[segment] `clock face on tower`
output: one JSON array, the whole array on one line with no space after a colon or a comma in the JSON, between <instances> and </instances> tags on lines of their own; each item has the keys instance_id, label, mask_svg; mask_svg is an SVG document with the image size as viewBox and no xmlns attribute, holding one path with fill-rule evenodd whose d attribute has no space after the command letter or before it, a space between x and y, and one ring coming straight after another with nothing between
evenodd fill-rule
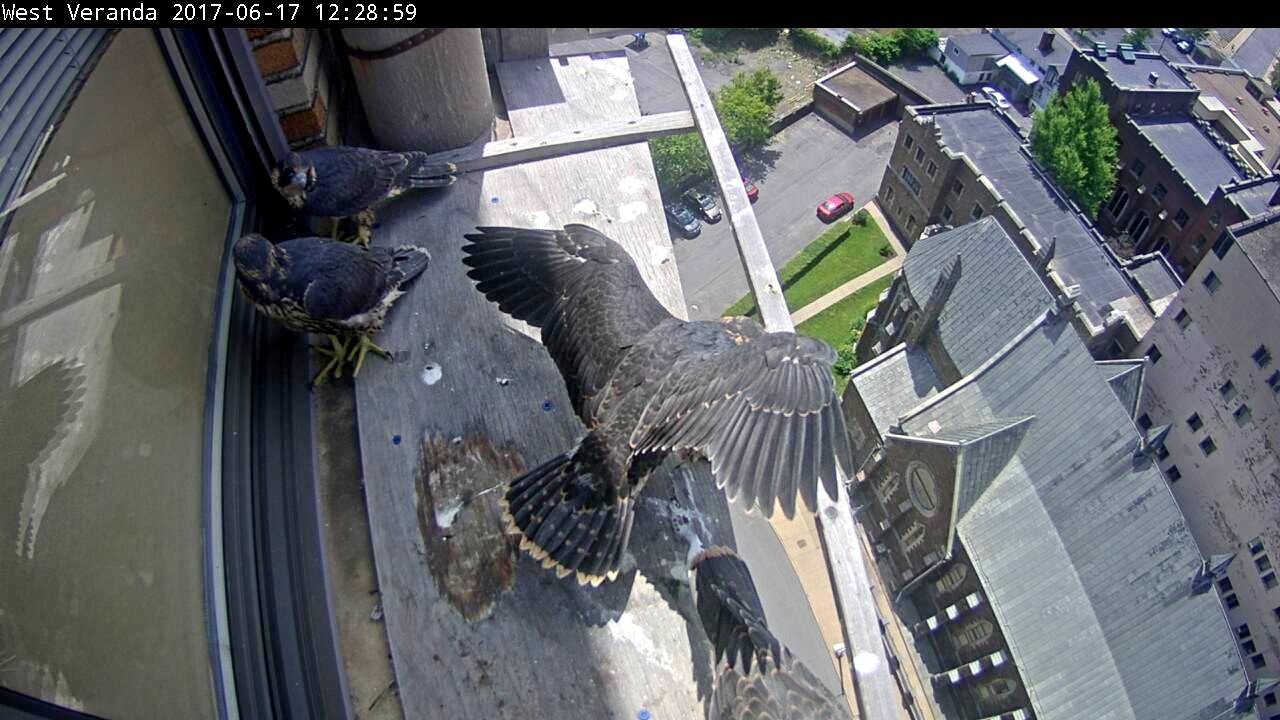
<instances>
[{"instance_id":1,"label":"clock face on tower","mask_svg":"<svg viewBox=\"0 0 1280 720\"><path fill-rule=\"evenodd\" d=\"M934 516L938 509L938 496L933 473L923 462L913 461L908 465L905 476L909 497L915 509L926 518Z\"/></svg>"}]
</instances>

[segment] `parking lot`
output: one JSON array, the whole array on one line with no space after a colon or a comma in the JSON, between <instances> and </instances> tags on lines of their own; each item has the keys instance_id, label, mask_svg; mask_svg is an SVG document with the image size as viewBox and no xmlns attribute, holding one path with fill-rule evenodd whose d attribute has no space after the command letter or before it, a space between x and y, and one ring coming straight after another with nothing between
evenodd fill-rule
<instances>
[{"instance_id":1,"label":"parking lot","mask_svg":"<svg viewBox=\"0 0 1280 720\"><path fill-rule=\"evenodd\" d=\"M879 186L897 135L898 121L889 122L855 140L812 113L778 134L766 153L774 167L753 177L761 195L753 207L775 267L779 267L828 227L816 217L816 206L828 196L839 191L852 193L859 208L873 197ZM692 319L712 319L749 291L748 285L728 223L723 220L713 225L704 223L701 235L689 241L673 236L682 285Z\"/></svg>"}]
</instances>

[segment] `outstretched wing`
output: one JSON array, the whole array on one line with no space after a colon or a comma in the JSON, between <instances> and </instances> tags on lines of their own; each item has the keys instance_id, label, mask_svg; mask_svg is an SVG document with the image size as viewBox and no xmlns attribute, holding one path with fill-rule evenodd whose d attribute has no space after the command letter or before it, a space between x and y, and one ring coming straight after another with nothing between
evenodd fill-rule
<instances>
[{"instance_id":1,"label":"outstretched wing","mask_svg":"<svg viewBox=\"0 0 1280 720\"><path fill-rule=\"evenodd\" d=\"M850 720L849 712L805 666L785 650L782 666L762 673L746 674L735 668L723 667L717 677L708 716L713 720L791 720L799 718L806 720Z\"/></svg>"},{"instance_id":2,"label":"outstretched wing","mask_svg":"<svg viewBox=\"0 0 1280 720\"><path fill-rule=\"evenodd\" d=\"M837 496L837 461L847 474L852 463L849 442L831 371L836 355L824 342L791 333L764 333L757 323L744 318L722 323L689 323L724 336L717 351L693 353L674 365L642 415L630 440L636 451L695 450L711 460L713 475L732 501L742 497L745 507L757 503L768 518L779 500L787 517L793 517L797 491L812 511L817 507L817 479L821 480L831 497Z\"/></svg>"},{"instance_id":3,"label":"outstretched wing","mask_svg":"<svg viewBox=\"0 0 1280 720\"><path fill-rule=\"evenodd\" d=\"M477 282L477 288L506 314L540 328L543 342L559 368L576 411L585 422L591 400L607 382L628 347L663 320L672 317L649 290L629 254L615 242L588 226L573 224L560 231L482 226L476 234L468 234L464 262L473 269L467 275Z\"/></svg>"}]
</instances>

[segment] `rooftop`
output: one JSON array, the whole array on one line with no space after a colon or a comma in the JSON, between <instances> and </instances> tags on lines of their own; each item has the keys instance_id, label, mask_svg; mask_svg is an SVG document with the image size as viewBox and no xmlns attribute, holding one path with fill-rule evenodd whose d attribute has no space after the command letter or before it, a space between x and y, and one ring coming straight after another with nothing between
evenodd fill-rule
<instances>
[{"instance_id":1,"label":"rooftop","mask_svg":"<svg viewBox=\"0 0 1280 720\"><path fill-rule=\"evenodd\" d=\"M1052 67L1064 68L1074 50L1067 38L1055 36L1051 49L1047 52L1040 50L1039 45L1043 35L1050 28L996 28L994 31L1004 38L1008 45L1043 68Z\"/></svg>"},{"instance_id":2,"label":"rooftop","mask_svg":"<svg viewBox=\"0 0 1280 720\"><path fill-rule=\"evenodd\" d=\"M953 150L964 153L991 183L1040 245L1055 242L1054 258L1050 266L1067 286L1078 285L1080 290L1079 304L1089 322L1099 326L1117 302L1137 295L1118 265L1106 251L1092 226L1038 169L1023 148L1023 139L1011 122L985 103L917 108L920 114L931 115L942 132L942 141Z\"/></svg>"},{"instance_id":3,"label":"rooftop","mask_svg":"<svg viewBox=\"0 0 1280 720\"><path fill-rule=\"evenodd\" d=\"M1008 49L989 33L971 33L950 36L947 41L949 47L953 44L968 56L985 55L1003 55L1009 53Z\"/></svg>"},{"instance_id":4,"label":"rooftop","mask_svg":"<svg viewBox=\"0 0 1280 720\"><path fill-rule=\"evenodd\" d=\"M1230 110L1264 147L1264 158L1273 164L1280 147L1280 121L1255 97L1250 92L1250 78L1246 74L1213 68L1195 66L1180 68L1187 79L1205 95L1216 97Z\"/></svg>"},{"instance_id":5,"label":"rooftop","mask_svg":"<svg viewBox=\"0 0 1280 720\"><path fill-rule=\"evenodd\" d=\"M1152 89L1173 90L1190 90L1193 86L1184 79L1166 59L1158 53L1133 52L1133 62L1129 62L1118 55L1116 49L1113 47L1108 49L1107 56L1103 58L1097 57L1093 52L1087 53L1087 57L1102 66L1113 83L1119 88L1129 90L1148 90ZM1157 73L1157 82L1153 86L1149 78L1152 72Z\"/></svg>"},{"instance_id":6,"label":"rooftop","mask_svg":"<svg viewBox=\"0 0 1280 720\"><path fill-rule=\"evenodd\" d=\"M1231 199L1250 217L1256 217L1268 212L1272 205L1272 201L1280 187L1280 176L1274 175L1269 177L1257 179L1227 186L1225 190L1226 195Z\"/></svg>"},{"instance_id":7,"label":"rooftop","mask_svg":"<svg viewBox=\"0 0 1280 720\"><path fill-rule=\"evenodd\" d=\"M854 63L850 64L819 80L820 84L834 92L852 104L860 111L875 107L893 99L897 94L864 71Z\"/></svg>"},{"instance_id":8,"label":"rooftop","mask_svg":"<svg viewBox=\"0 0 1280 720\"><path fill-rule=\"evenodd\" d=\"M1245 252L1250 260L1276 296L1280 299L1280 207L1261 217L1231 226L1232 234L1236 237L1237 243Z\"/></svg>"},{"instance_id":9,"label":"rooftop","mask_svg":"<svg viewBox=\"0 0 1280 720\"><path fill-rule=\"evenodd\" d=\"M1125 264L1124 272L1132 279L1148 303L1154 303L1177 293L1182 284L1162 253L1154 253L1133 258Z\"/></svg>"},{"instance_id":10,"label":"rooftop","mask_svg":"<svg viewBox=\"0 0 1280 720\"><path fill-rule=\"evenodd\" d=\"M898 393L902 406L877 408L882 416L900 416L903 433L918 437L945 436L961 429L1032 418L1012 456L957 522L957 533L981 580L1039 719L1126 717L1208 718L1227 712L1246 681L1238 652L1216 593L1190 594L1189 585L1203 559L1158 468L1148 459L1134 460L1140 437L1132 419L1133 368L1097 364L1064 317L1046 303L1026 302L1039 310L1031 320L1001 320L984 356L965 361L971 370L956 383L910 407L911 396ZM964 268L989 266L1011 288L1030 298L1041 294L1043 282L996 223L975 232L967 226L919 241L903 262L906 276L936 274L957 254ZM984 325L994 318L979 287L988 277L963 272L943 312L951 325ZM860 393L875 391L876 377L904 381L875 368L856 371L850 384ZM944 350L961 335L939 323L937 335ZM1005 245L1005 252L991 252L993 244ZM920 368L928 379L938 372ZM917 367L897 360L900 369Z\"/></svg>"},{"instance_id":11,"label":"rooftop","mask_svg":"<svg viewBox=\"0 0 1280 720\"><path fill-rule=\"evenodd\" d=\"M1169 162L1172 167L1186 179L1201 200L1206 203L1218 187L1233 181L1246 179L1244 175L1228 157L1224 149L1212 140L1191 116L1182 114L1148 116L1128 116L1137 129Z\"/></svg>"}]
</instances>

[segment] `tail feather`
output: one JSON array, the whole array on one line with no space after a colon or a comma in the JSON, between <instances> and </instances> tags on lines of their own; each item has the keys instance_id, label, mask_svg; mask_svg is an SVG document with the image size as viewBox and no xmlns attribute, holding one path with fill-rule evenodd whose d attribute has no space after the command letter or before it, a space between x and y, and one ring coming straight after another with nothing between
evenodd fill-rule
<instances>
[{"instance_id":1,"label":"tail feather","mask_svg":"<svg viewBox=\"0 0 1280 720\"><path fill-rule=\"evenodd\" d=\"M780 668L783 658L782 646L769 630L765 621L764 612L755 586L745 562L730 549L717 546L705 550L695 557L691 565L696 574L696 604L700 619L714 648L717 663L724 657L729 667L736 667L740 662L744 676L750 674L753 661L764 671L770 659Z\"/></svg>"},{"instance_id":2,"label":"tail feather","mask_svg":"<svg viewBox=\"0 0 1280 720\"><path fill-rule=\"evenodd\" d=\"M402 176L408 182L411 187L419 188L440 187L451 185L456 180L455 176L458 170L455 164L447 162L431 162L429 154L418 151L412 151L404 153L408 160L408 166Z\"/></svg>"},{"instance_id":3,"label":"tail feather","mask_svg":"<svg viewBox=\"0 0 1280 720\"><path fill-rule=\"evenodd\" d=\"M423 272L429 266L431 257L429 252L424 248L408 245L395 248L393 256L394 268L393 273L400 284L410 282Z\"/></svg>"},{"instance_id":4,"label":"tail feather","mask_svg":"<svg viewBox=\"0 0 1280 720\"><path fill-rule=\"evenodd\" d=\"M602 462L603 442L589 434L577 450L556 457L512 481L501 501L505 521L510 532L521 536L520 547L548 568L554 568L559 577L575 574L579 583L597 585L616 578L629 537L634 511L633 500L608 491L612 482L609 467Z\"/></svg>"}]
</instances>

